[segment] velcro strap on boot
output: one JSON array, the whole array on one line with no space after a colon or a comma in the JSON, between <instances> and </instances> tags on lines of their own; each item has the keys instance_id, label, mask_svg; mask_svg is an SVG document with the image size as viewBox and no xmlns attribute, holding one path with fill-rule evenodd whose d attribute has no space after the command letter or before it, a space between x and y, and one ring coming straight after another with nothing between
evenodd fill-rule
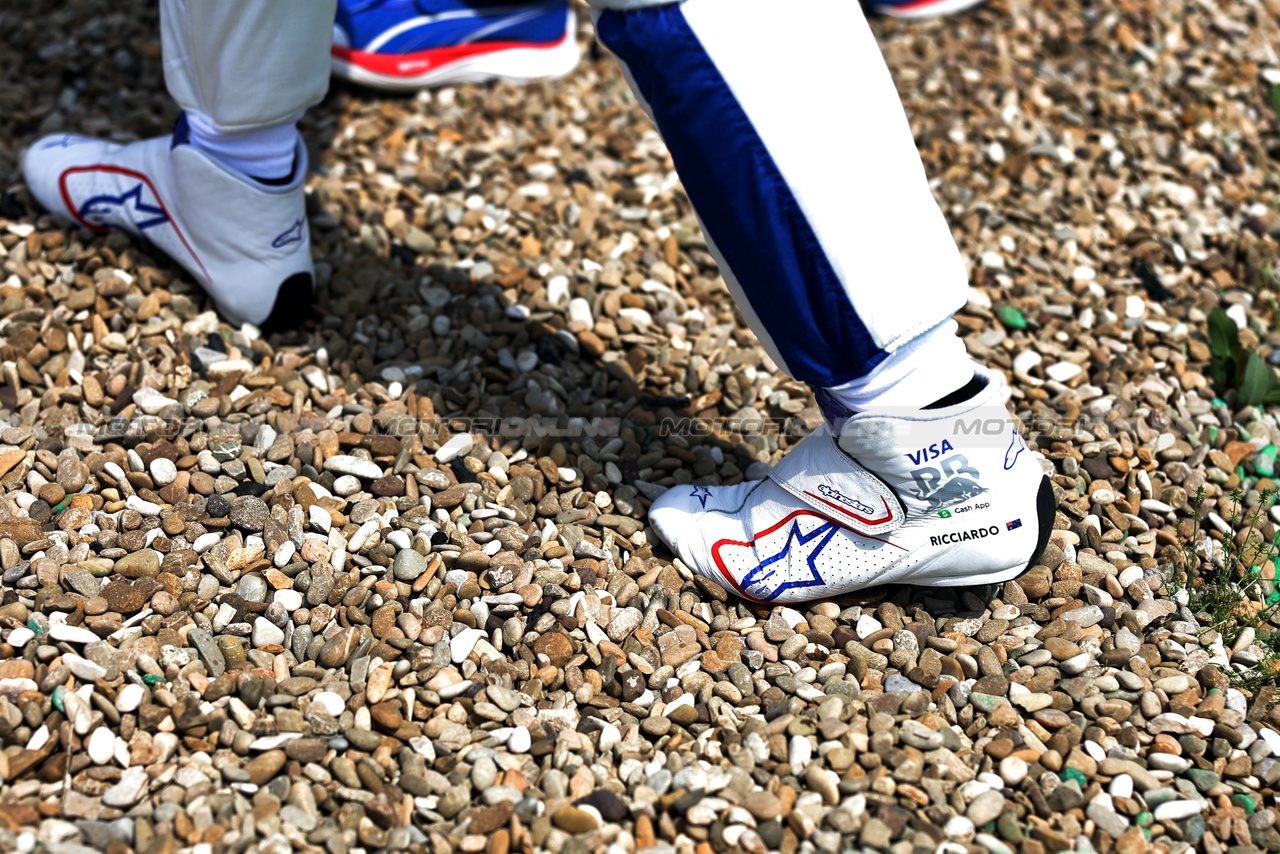
<instances>
[{"instance_id":1,"label":"velcro strap on boot","mask_svg":"<svg viewBox=\"0 0 1280 854\"><path fill-rule=\"evenodd\" d=\"M796 446L771 470L769 477L778 485L825 516L858 533L868 536L880 537L901 527L906 520L905 509L896 495L884 482L839 449L824 424L818 430L823 436L814 436Z\"/></svg>"}]
</instances>

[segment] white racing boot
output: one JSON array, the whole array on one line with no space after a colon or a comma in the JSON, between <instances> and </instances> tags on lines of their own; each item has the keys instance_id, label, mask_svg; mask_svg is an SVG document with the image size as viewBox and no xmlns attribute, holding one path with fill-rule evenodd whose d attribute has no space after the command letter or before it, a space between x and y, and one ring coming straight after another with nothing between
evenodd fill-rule
<instances>
[{"instance_id":1,"label":"white racing boot","mask_svg":"<svg viewBox=\"0 0 1280 854\"><path fill-rule=\"evenodd\" d=\"M220 313L233 324L252 322L267 331L294 325L310 308L314 281L303 183L306 171L306 151L298 138L292 180L281 186L264 184L226 167L188 143L184 116L173 136L151 139L124 146L102 140L59 133L36 141L23 156L23 172L30 191L46 209L93 231L122 230L161 249L182 266L211 294Z\"/></svg>"},{"instance_id":2,"label":"white racing boot","mask_svg":"<svg viewBox=\"0 0 1280 854\"><path fill-rule=\"evenodd\" d=\"M946 409L870 411L848 414L837 425L839 440L825 425L795 446L764 480L727 487L676 486L658 498L648 511L652 526L688 567L746 598L763 603L799 602L828 598L878 584L901 583L929 586L972 586L1008 581L1035 563L1046 544L1055 515L1053 492L1036 455L1028 450L1003 403L1001 377L981 368L987 383L973 398Z\"/></svg>"}]
</instances>

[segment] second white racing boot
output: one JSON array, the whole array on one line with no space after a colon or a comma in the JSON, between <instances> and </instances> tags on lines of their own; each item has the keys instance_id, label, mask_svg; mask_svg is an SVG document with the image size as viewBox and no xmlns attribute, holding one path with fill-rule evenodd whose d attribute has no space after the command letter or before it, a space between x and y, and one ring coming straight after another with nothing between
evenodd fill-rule
<instances>
[{"instance_id":1,"label":"second white racing boot","mask_svg":"<svg viewBox=\"0 0 1280 854\"><path fill-rule=\"evenodd\" d=\"M1035 563L1046 544L1055 514L1053 491L1036 455L1027 448L1004 404L1002 377L979 367L977 378L987 382L972 398L942 409L847 411L803 440L763 480L724 487L677 485L658 498L648 511L652 526L688 567L746 598L763 603L797 602L828 598L878 584L901 583L930 586L972 586L1008 581Z\"/></svg>"},{"instance_id":2,"label":"second white racing boot","mask_svg":"<svg viewBox=\"0 0 1280 854\"><path fill-rule=\"evenodd\" d=\"M37 140L23 156L23 172L30 191L46 209L93 231L122 230L159 248L185 268L212 297L220 313L233 324L251 322L267 330L292 326L307 314L313 297L314 275L305 205L306 150L299 137L296 143L293 176L284 182L263 183L226 166L190 143L185 114L172 135L126 145L62 133Z\"/></svg>"}]
</instances>

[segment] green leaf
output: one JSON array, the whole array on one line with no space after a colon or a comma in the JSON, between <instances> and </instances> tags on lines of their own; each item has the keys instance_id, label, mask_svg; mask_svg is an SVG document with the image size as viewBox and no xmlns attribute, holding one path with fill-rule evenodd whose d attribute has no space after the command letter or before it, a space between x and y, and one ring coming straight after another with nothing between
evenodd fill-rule
<instances>
[{"instance_id":1,"label":"green leaf","mask_svg":"<svg viewBox=\"0 0 1280 854\"><path fill-rule=\"evenodd\" d=\"M1270 104L1277 117L1280 118L1280 84L1273 84L1270 93Z\"/></svg>"},{"instance_id":2,"label":"green leaf","mask_svg":"<svg viewBox=\"0 0 1280 854\"><path fill-rule=\"evenodd\" d=\"M1238 330L1234 321L1220 308L1214 308L1209 315L1208 322L1211 351L1213 356L1224 359L1232 357L1240 347L1238 336Z\"/></svg>"},{"instance_id":3,"label":"green leaf","mask_svg":"<svg viewBox=\"0 0 1280 854\"><path fill-rule=\"evenodd\" d=\"M1229 370L1230 366L1228 360L1222 360L1214 359L1209 366L1209 375L1215 389L1220 391L1225 390L1229 383L1229 378L1234 381L1234 370Z\"/></svg>"},{"instance_id":4,"label":"green leaf","mask_svg":"<svg viewBox=\"0 0 1280 854\"><path fill-rule=\"evenodd\" d=\"M1239 404L1247 406L1255 406L1264 402L1267 396L1275 387L1275 377L1271 369L1257 352L1252 352L1247 362L1239 391Z\"/></svg>"}]
</instances>

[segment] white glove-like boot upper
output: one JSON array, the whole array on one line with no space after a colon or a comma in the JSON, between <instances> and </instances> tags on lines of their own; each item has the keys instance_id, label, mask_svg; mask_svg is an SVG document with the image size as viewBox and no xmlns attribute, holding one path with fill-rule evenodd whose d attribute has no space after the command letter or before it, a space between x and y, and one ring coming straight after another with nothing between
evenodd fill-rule
<instances>
[{"instance_id":1,"label":"white glove-like boot upper","mask_svg":"<svg viewBox=\"0 0 1280 854\"><path fill-rule=\"evenodd\" d=\"M250 322L268 328L291 325L306 314L311 300L314 280L303 185L307 155L299 137L293 179L284 186L269 186L228 168L185 141L185 120L173 136L152 139L125 146L90 138L60 134L39 139L23 156L23 170L29 190L46 209L99 233L118 228L155 245L184 267L212 295L218 310L232 323Z\"/></svg>"},{"instance_id":2,"label":"white glove-like boot upper","mask_svg":"<svg viewBox=\"0 0 1280 854\"><path fill-rule=\"evenodd\" d=\"M652 526L690 568L749 599L770 604L822 599L884 583L953 586L979 585L1010 580L1034 563L1043 549L1055 515L1052 490L1036 455L1027 449L1003 403L1001 377L983 370L988 384L971 400L942 410L860 411L844 418L838 443L825 425L800 443L763 480L728 487L676 486L658 498L648 511Z\"/></svg>"}]
</instances>

